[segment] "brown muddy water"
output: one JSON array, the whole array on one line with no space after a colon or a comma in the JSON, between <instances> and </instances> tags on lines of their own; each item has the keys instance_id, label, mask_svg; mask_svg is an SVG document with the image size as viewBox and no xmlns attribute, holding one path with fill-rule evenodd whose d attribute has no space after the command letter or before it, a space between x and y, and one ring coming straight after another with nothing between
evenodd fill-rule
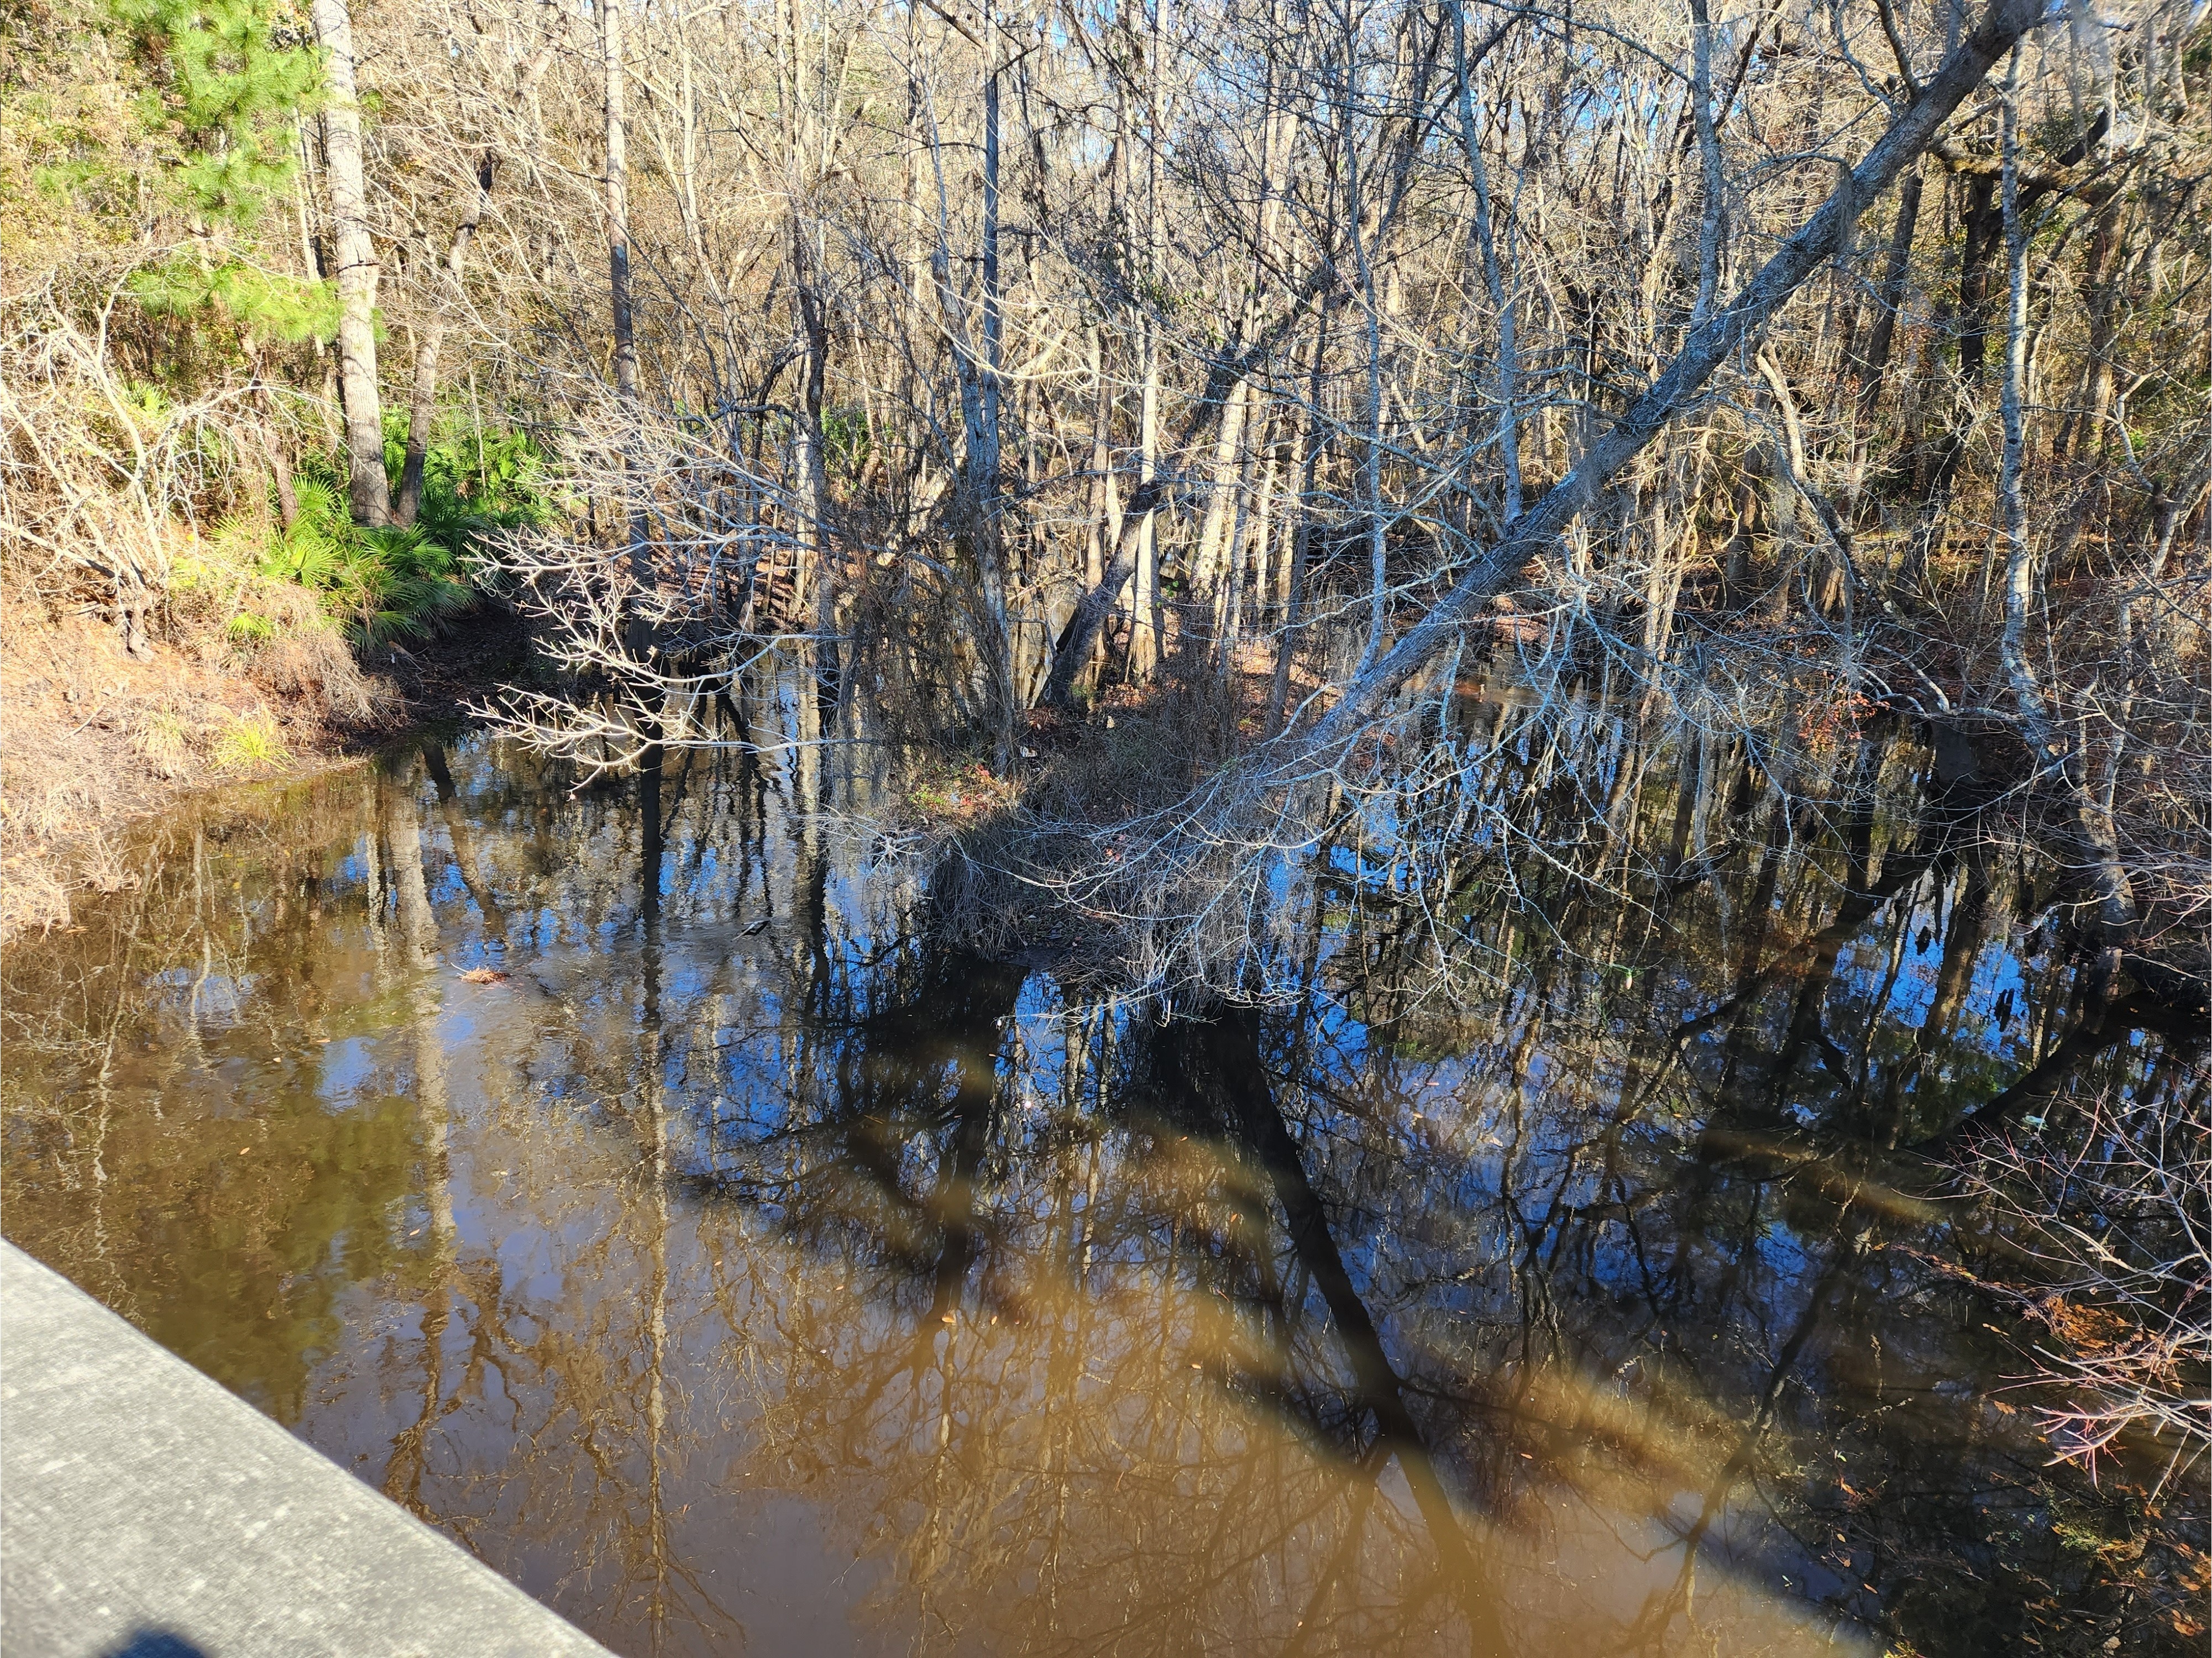
<instances>
[{"instance_id":1,"label":"brown muddy water","mask_svg":"<svg viewBox=\"0 0 2212 1658\"><path fill-rule=\"evenodd\" d=\"M475 738L414 746L374 769L220 799L149 852L143 886L83 907L79 926L7 954L6 1235L623 1654L1980 1653L2157 1646L2081 1536L2126 1535L2127 1516L2049 1461L2008 1380L2021 1363L2000 1315L1938 1268L1965 1223L1893 1148L1923 1139L2051 1046L2064 990L2015 872L1874 823L1792 846L1715 768L1647 808L1651 834L1711 874L1620 914L1478 878L1457 884L1451 996L1389 893L1342 891L1316 908L1299 999L1249 1018L1165 1022L1030 965L988 963L934 945L855 822L872 786L824 757L672 757L650 829L629 784L575 793L527 755ZM2136 1038L2101 1060L2139 1078L2157 1055Z\"/></svg>"}]
</instances>

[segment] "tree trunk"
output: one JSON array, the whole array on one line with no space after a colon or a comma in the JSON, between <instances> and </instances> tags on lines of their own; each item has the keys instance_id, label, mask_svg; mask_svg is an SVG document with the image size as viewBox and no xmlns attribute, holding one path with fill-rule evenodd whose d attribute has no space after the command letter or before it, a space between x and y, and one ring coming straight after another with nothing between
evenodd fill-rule
<instances>
[{"instance_id":1,"label":"tree trunk","mask_svg":"<svg viewBox=\"0 0 2212 1658\"><path fill-rule=\"evenodd\" d=\"M1231 408L1224 415L1216 443L1208 488L1207 508L1202 525L1193 568L1194 589L1200 593L1210 593L1215 586L1224 549L1224 537L1239 506L1238 482L1244 470L1240 463L1240 447L1250 383L1241 380L1231 390Z\"/></svg>"},{"instance_id":2,"label":"tree trunk","mask_svg":"<svg viewBox=\"0 0 2212 1658\"><path fill-rule=\"evenodd\" d=\"M614 353L613 368L617 393L628 403L637 397L637 359L635 342L627 203L627 133L620 0L605 0L600 8L604 64L605 185Z\"/></svg>"},{"instance_id":3,"label":"tree trunk","mask_svg":"<svg viewBox=\"0 0 2212 1658\"><path fill-rule=\"evenodd\" d=\"M1110 549L1118 544L1121 519L1120 505L1111 471L1111 430L1114 404L1112 391L1105 377L1102 330L1094 325L1088 331L1089 371L1094 391L1093 421L1090 462L1092 477L1089 517L1086 524L1083 586L1077 602L1103 582ZM1086 690L1091 683L1091 672L1103 653L1103 629L1093 632L1086 661L1073 665L1073 674L1082 677ZM1050 700L1049 679L1040 700ZM1071 693L1076 680L1072 677L1068 683Z\"/></svg>"},{"instance_id":4,"label":"tree trunk","mask_svg":"<svg viewBox=\"0 0 2212 1658\"><path fill-rule=\"evenodd\" d=\"M1285 714L1291 662L1302 627L1312 520L1312 499L1320 455L1327 442L1322 404L1330 329L1334 316L1334 294L1323 302L1317 322L1313 357L1310 370L1305 423L1299 447L1303 450L1290 551L1285 573L1283 611L1272 671L1265 725L1270 738L1279 733Z\"/></svg>"},{"instance_id":5,"label":"tree trunk","mask_svg":"<svg viewBox=\"0 0 2212 1658\"><path fill-rule=\"evenodd\" d=\"M2073 810L2097 904L2098 927L2106 944L2115 948L2135 923L2136 906L2126 871L2119 860L2111 820L2095 799L2082 745L2069 739L2037 673L2026 636L2039 596L2022 489L2025 452L2024 401L2028 312L2027 230L2020 211L2017 157L2019 56L2015 51L2004 84L2001 217L2008 280L2001 407L2004 441L1999 484L2001 529L2007 552L2001 655L2025 735L2039 768L2057 774Z\"/></svg>"},{"instance_id":6,"label":"tree trunk","mask_svg":"<svg viewBox=\"0 0 2212 1658\"><path fill-rule=\"evenodd\" d=\"M1454 0L1452 15L1455 59L1462 146L1474 195L1474 235L1484 281L1496 319L1498 338L1495 377L1498 406L1496 436L1503 476L1503 523L1509 527L1522 513L1523 486L1520 464L1516 409L1518 368L1515 307L1505 289L1496 249L1487 173L1480 149L1480 129L1473 89L1474 65L1468 60L1463 0Z\"/></svg>"},{"instance_id":7,"label":"tree trunk","mask_svg":"<svg viewBox=\"0 0 2212 1658\"><path fill-rule=\"evenodd\" d=\"M977 429L970 434L971 499L976 556L992 636L987 645L993 654L994 699L997 728L997 769L1003 774L1012 764L1018 695L1007 588L1007 564L1001 517L1003 320L1000 287L1000 80L995 0L988 0L983 9L984 128L981 264L982 353Z\"/></svg>"},{"instance_id":8,"label":"tree trunk","mask_svg":"<svg viewBox=\"0 0 2212 1658\"><path fill-rule=\"evenodd\" d=\"M1147 64L1146 279L1147 283L1139 427L1139 489L1155 481L1158 456L1163 331L1158 314L1164 276L1164 227L1161 170L1164 25L1169 0L1154 0ZM1157 520L1150 507L1138 517L1136 588L1127 665L1132 679L1148 678L1157 665L1161 647Z\"/></svg>"},{"instance_id":9,"label":"tree trunk","mask_svg":"<svg viewBox=\"0 0 2212 1658\"><path fill-rule=\"evenodd\" d=\"M1923 184L1923 170L1916 166L1905 174L1899 185L1897 211L1876 303L1876 315L1866 348L1852 362L1856 406L1841 516L1844 524L1856 527L1865 485L1868 457L1887 371L1893 349L1896 325L1905 299Z\"/></svg>"},{"instance_id":10,"label":"tree trunk","mask_svg":"<svg viewBox=\"0 0 2212 1658\"><path fill-rule=\"evenodd\" d=\"M1968 177L1961 216L1965 232L1957 292L1959 369L1965 400L1980 382L1986 362L1990 306L1989 277L1990 261L2002 240L2002 212L1993 201L1994 182L1984 174ZM1973 418L1971 410L1960 413L1944 434L1925 489L1899 579L1909 587L1916 585L1943 548L1951 494L1968 447Z\"/></svg>"},{"instance_id":11,"label":"tree trunk","mask_svg":"<svg viewBox=\"0 0 2212 1658\"><path fill-rule=\"evenodd\" d=\"M2069 451L2075 458L2103 451L2107 439L2107 420L2114 390L2113 353L2118 283L2107 274L2118 239L2123 192L2114 187L2106 191L2097 210L2083 281L2084 288L2091 296L2086 406L2076 425Z\"/></svg>"},{"instance_id":12,"label":"tree trunk","mask_svg":"<svg viewBox=\"0 0 2212 1658\"><path fill-rule=\"evenodd\" d=\"M418 514L422 490L424 465L434 420L438 361L443 334L443 317L434 310L416 337L406 446L398 491L392 505L392 523L402 528L412 526Z\"/></svg>"},{"instance_id":13,"label":"tree trunk","mask_svg":"<svg viewBox=\"0 0 2212 1658\"><path fill-rule=\"evenodd\" d=\"M1163 492L1161 481L1155 478L1140 482L1121 511L1114 552L1100 581L1083 595L1055 644L1053 665L1041 701L1048 705L1066 709L1073 707L1073 683L1122 591L1138 568L1142 543Z\"/></svg>"},{"instance_id":14,"label":"tree trunk","mask_svg":"<svg viewBox=\"0 0 2212 1658\"><path fill-rule=\"evenodd\" d=\"M604 71L605 197L607 222L615 389L625 410L634 410L639 395L630 278L627 192L627 131L620 0L601 0L600 9ZM649 614L657 585L643 505L634 500L627 503L627 561L636 591L625 629L627 647L632 658L641 660L654 650L658 630ZM624 479L635 487L635 468L626 449L634 446L634 437L626 445Z\"/></svg>"},{"instance_id":15,"label":"tree trunk","mask_svg":"<svg viewBox=\"0 0 2212 1658\"><path fill-rule=\"evenodd\" d=\"M793 598L807 607L816 641L817 687L829 702L836 701L841 673L841 652L835 636L836 574L829 521L830 499L824 444L823 417L829 337L827 313L817 262L803 220L794 213L791 225L793 294L805 349L799 366L799 408L794 427L794 477L799 521L794 527L799 545Z\"/></svg>"},{"instance_id":16,"label":"tree trunk","mask_svg":"<svg viewBox=\"0 0 2212 1658\"><path fill-rule=\"evenodd\" d=\"M263 375L259 353L250 337L245 343L252 379L252 387L269 419L264 429L264 441L276 495L282 528L289 533L298 518L298 506L293 473L283 436L281 410L274 392Z\"/></svg>"},{"instance_id":17,"label":"tree trunk","mask_svg":"<svg viewBox=\"0 0 2212 1658\"><path fill-rule=\"evenodd\" d=\"M459 296L467 249L480 222L490 185L493 164L489 152L479 160L475 183L443 262L453 292L437 296L417 346L410 399L409 434L398 495L392 513L393 522L403 527L411 526L418 515L422 490L425 459L434 419L440 351L445 326L447 302Z\"/></svg>"},{"instance_id":18,"label":"tree trunk","mask_svg":"<svg viewBox=\"0 0 2212 1658\"><path fill-rule=\"evenodd\" d=\"M1893 350L1896 323L1904 300L1923 184L1923 171L1915 167L1899 184L1897 214L1879 294L1879 308L1866 351L1855 366L1858 422L1863 428L1869 424L1879 404L1882 384ZM1859 452L1863 452L1864 440L1862 436Z\"/></svg>"},{"instance_id":19,"label":"tree trunk","mask_svg":"<svg viewBox=\"0 0 2212 1658\"><path fill-rule=\"evenodd\" d=\"M1361 226L1358 134L1353 126L1354 41L1347 27L1343 143L1346 222L1364 325L1368 416L1361 478L1370 566L1369 623L1367 637L1353 674L1364 671L1382 652L1389 629L1387 521L1382 501L1382 460L1384 440L1383 349L1375 273Z\"/></svg>"},{"instance_id":20,"label":"tree trunk","mask_svg":"<svg viewBox=\"0 0 2212 1658\"><path fill-rule=\"evenodd\" d=\"M349 496L352 517L364 525L382 526L390 521L389 480L385 470L374 314L380 271L368 227L355 56L347 0L314 0L312 21L325 56L324 70L326 101L322 118L340 301L338 351L349 460Z\"/></svg>"},{"instance_id":21,"label":"tree trunk","mask_svg":"<svg viewBox=\"0 0 2212 1658\"><path fill-rule=\"evenodd\" d=\"M1692 94L1701 170L1701 205L1698 287L1691 319L1692 330L1704 325L1718 292L1720 249L1724 227L1724 172L1712 104L1711 57L1712 27L1705 0L1690 0L1693 23L1693 83Z\"/></svg>"}]
</instances>

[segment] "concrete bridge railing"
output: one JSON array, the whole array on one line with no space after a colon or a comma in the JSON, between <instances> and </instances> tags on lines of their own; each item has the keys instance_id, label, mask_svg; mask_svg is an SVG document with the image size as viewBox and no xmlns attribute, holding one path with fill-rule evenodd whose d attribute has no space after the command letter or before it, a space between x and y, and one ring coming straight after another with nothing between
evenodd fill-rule
<instances>
[{"instance_id":1,"label":"concrete bridge railing","mask_svg":"<svg viewBox=\"0 0 2212 1658\"><path fill-rule=\"evenodd\" d=\"M466 1553L10 1244L0 1243L0 1658L609 1658L605 1649Z\"/></svg>"}]
</instances>

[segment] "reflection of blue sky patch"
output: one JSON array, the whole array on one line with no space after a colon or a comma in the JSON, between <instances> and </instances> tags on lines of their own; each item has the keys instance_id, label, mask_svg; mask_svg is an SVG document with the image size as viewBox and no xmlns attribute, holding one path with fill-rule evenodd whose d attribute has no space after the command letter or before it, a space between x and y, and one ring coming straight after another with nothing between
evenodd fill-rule
<instances>
[{"instance_id":1,"label":"reflection of blue sky patch","mask_svg":"<svg viewBox=\"0 0 2212 1658\"><path fill-rule=\"evenodd\" d=\"M143 981L167 992L162 999L180 1018L195 1018L199 1027L208 1029L227 1028L237 1023L263 981L261 975L234 975L199 967L179 967L147 975Z\"/></svg>"},{"instance_id":2,"label":"reflection of blue sky patch","mask_svg":"<svg viewBox=\"0 0 2212 1658\"><path fill-rule=\"evenodd\" d=\"M365 1086L377 1075L374 1038L349 1037L335 1040L322 1047L316 1092L330 1108L347 1108L357 1103Z\"/></svg>"}]
</instances>

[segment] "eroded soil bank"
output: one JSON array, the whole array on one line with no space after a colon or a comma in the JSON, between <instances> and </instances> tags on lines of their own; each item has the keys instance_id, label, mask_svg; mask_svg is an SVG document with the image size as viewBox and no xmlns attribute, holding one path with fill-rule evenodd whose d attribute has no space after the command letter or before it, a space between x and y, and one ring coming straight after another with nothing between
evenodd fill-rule
<instances>
[{"instance_id":1,"label":"eroded soil bank","mask_svg":"<svg viewBox=\"0 0 2212 1658\"><path fill-rule=\"evenodd\" d=\"M128 651L118 629L98 615L55 612L13 595L0 603L0 941L70 924L76 895L125 889L143 878L132 853L136 828L192 795L229 783L302 778L358 760L417 724L454 717L527 665L528 636L514 616L483 604L436 639L356 654L332 631L304 629L256 643L204 632L152 640L141 655Z\"/></svg>"}]
</instances>

